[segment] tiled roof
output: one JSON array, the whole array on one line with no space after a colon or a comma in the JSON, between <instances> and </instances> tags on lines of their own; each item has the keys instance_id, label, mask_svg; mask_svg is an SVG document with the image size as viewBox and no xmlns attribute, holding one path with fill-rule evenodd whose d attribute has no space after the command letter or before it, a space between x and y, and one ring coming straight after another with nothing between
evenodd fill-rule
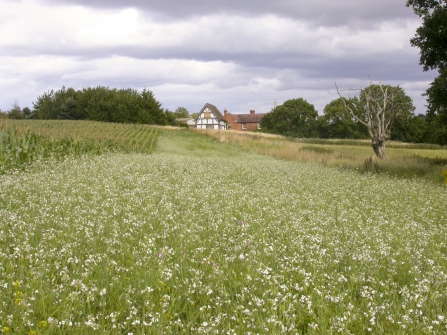
<instances>
[{"instance_id":1,"label":"tiled roof","mask_svg":"<svg viewBox=\"0 0 447 335\"><path fill-rule=\"evenodd\" d=\"M210 111L214 113L219 120L224 120L224 117L220 111L213 105L209 103L206 103L199 113L197 117L196 118L208 107L210 110Z\"/></svg>"},{"instance_id":2,"label":"tiled roof","mask_svg":"<svg viewBox=\"0 0 447 335\"><path fill-rule=\"evenodd\" d=\"M265 114L231 114L236 122L241 123L259 123L262 121L261 120Z\"/></svg>"}]
</instances>

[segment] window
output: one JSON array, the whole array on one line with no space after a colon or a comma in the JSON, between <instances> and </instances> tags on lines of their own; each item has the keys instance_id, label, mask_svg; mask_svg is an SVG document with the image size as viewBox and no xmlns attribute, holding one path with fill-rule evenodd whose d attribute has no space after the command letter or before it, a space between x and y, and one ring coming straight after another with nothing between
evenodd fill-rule
<instances>
[{"instance_id":1,"label":"window","mask_svg":"<svg viewBox=\"0 0 447 335\"><path fill-rule=\"evenodd\" d=\"M259 122L257 125L257 129L261 129L261 126Z\"/></svg>"},{"instance_id":2,"label":"window","mask_svg":"<svg viewBox=\"0 0 447 335\"><path fill-rule=\"evenodd\" d=\"M244 123L242 123L242 130L246 130L246 124Z\"/></svg>"},{"instance_id":3,"label":"window","mask_svg":"<svg viewBox=\"0 0 447 335\"><path fill-rule=\"evenodd\" d=\"M204 112L204 118L210 119L208 118L212 117L209 115L212 113L208 112Z\"/></svg>"},{"instance_id":4,"label":"window","mask_svg":"<svg viewBox=\"0 0 447 335\"><path fill-rule=\"evenodd\" d=\"M212 125L206 125L206 129L214 129L214 126Z\"/></svg>"}]
</instances>

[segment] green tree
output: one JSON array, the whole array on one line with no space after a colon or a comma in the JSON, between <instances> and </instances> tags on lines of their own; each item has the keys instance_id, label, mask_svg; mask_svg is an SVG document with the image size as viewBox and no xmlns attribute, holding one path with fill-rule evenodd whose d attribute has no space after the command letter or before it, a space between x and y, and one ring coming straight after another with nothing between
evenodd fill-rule
<instances>
[{"instance_id":1,"label":"green tree","mask_svg":"<svg viewBox=\"0 0 447 335\"><path fill-rule=\"evenodd\" d=\"M97 121L111 122L112 104L112 97L114 93L107 87L99 86L97 87L90 87L82 89L79 93L77 101L77 108L85 119Z\"/></svg>"},{"instance_id":2,"label":"green tree","mask_svg":"<svg viewBox=\"0 0 447 335\"><path fill-rule=\"evenodd\" d=\"M266 132L295 137L318 137L317 124L318 113L314 106L302 98L295 99L288 100L282 105L280 105L275 108L269 113L264 116L261 121L261 128Z\"/></svg>"},{"instance_id":3,"label":"green tree","mask_svg":"<svg viewBox=\"0 0 447 335\"><path fill-rule=\"evenodd\" d=\"M189 118L190 116L190 114L188 110L184 107L179 107L175 110L174 114L175 113L177 118Z\"/></svg>"},{"instance_id":4,"label":"green tree","mask_svg":"<svg viewBox=\"0 0 447 335\"><path fill-rule=\"evenodd\" d=\"M426 122L427 120L427 127L431 131L427 134L426 141L428 142L443 145L447 145L447 69L445 68L440 70L440 74L430 85L430 86L426 92L428 106Z\"/></svg>"},{"instance_id":5,"label":"green tree","mask_svg":"<svg viewBox=\"0 0 447 335\"><path fill-rule=\"evenodd\" d=\"M55 91L51 90L47 92L44 92L40 97L39 95L36 101L37 102L33 102L34 111L36 112L38 118L41 119L46 120L51 118L53 106L54 105L53 100L54 92Z\"/></svg>"},{"instance_id":6,"label":"green tree","mask_svg":"<svg viewBox=\"0 0 447 335\"><path fill-rule=\"evenodd\" d=\"M165 113L168 126L169 125L176 125L176 121L177 115L176 113L171 111L167 109L165 109L164 113Z\"/></svg>"},{"instance_id":7,"label":"green tree","mask_svg":"<svg viewBox=\"0 0 447 335\"><path fill-rule=\"evenodd\" d=\"M133 89L111 89L107 87L98 86L94 88L86 88L77 91L72 88L67 89L64 87L56 92L52 90L38 97L37 101L33 103L35 112L40 119L73 119L71 120L86 119L106 122L129 123L158 124L162 125L166 124L166 116L161 107L161 103L156 100L152 92L146 89L141 92Z\"/></svg>"},{"instance_id":8,"label":"green tree","mask_svg":"<svg viewBox=\"0 0 447 335\"><path fill-rule=\"evenodd\" d=\"M59 115L61 119L73 119L73 120L77 119L76 106L76 100L72 97L74 96L69 96L62 105L61 108L60 113Z\"/></svg>"},{"instance_id":9,"label":"green tree","mask_svg":"<svg viewBox=\"0 0 447 335\"><path fill-rule=\"evenodd\" d=\"M447 144L447 0L407 0L407 6L412 6L415 13L423 19L422 26L417 29L414 37L410 40L411 45L420 49L420 63L423 67L423 71L434 70L438 70L438 77L432 82L424 95L427 96L428 107L427 112L427 117L428 127L433 130L427 139L432 142L440 144Z\"/></svg>"},{"instance_id":10,"label":"green tree","mask_svg":"<svg viewBox=\"0 0 447 335\"><path fill-rule=\"evenodd\" d=\"M390 139L394 141L397 141L413 143L423 143L426 137L426 133L427 129L426 124L425 115L422 115L423 117L412 115L403 115L397 117L394 123Z\"/></svg>"},{"instance_id":11,"label":"green tree","mask_svg":"<svg viewBox=\"0 0 447 335\"><path fill-rule=\"evenodd\" d=\"M359 99L360 101L357 109L348 104L348 100L342 97L337 87L337 92L342 99L346 108L355 119L367 127L371 140L372 147L377 157L382 158L386 157L385 143L391 136L391 131L397 118L405 118L413 116L415 108L411 99L400 86L393 86L378 84L371 84L367 87L360 90Z\"/></svg>"},{"instance_id":12,"label":"green tree","mask_svg":"<svg viewBox=\"0 0 447 335\"><path fill-rule=\"evenodd\" d=\"M342 139L367 138L368 134L367 127L355 119L346 108L342 98L338 98L327 104L324 109L324 114L319 119L319 129L320 137L325 138L337 138ZM351 106L352 109L358 109L359 100L357 97L347 98L347 104Z\"/></svg>"},{"instance_id":13,"label":"green tree","mask_svg":"<svg viewBox=\"0 0 447 335\"><path fill-rule=\"evenodd\" d=\"M151 116L153 120L153 123L160 125L165 125L166 123L166 117L164 113L163 114L163 109L161 103L155 99L153 92L149 90L144 89L142 93L141 94L146 110Z\"/></svg>"},{"instance_id":14,"label":"green tree","mask_svg":"<svg viewBox=\"0 0 447 335\"><path fill-rule=\"evenodd\" d=\"M414 116L410 119L411 141L413 143L421 143L426 142L426 138L428 131L427 124L425 119L425 115L417 115L419 116Z\"/></svg>"},{"instance_id":15,"label":"green tree","mask_svg":"<svg viewBox=\"0 0 447 335\"><path fill-rule=\"evenodd\" d=\"M30 108L28 107L24 107L22 110L23 115L27 118L28 117L30 116L32 112Z\"/></svg>"},{"instance_id":16,"label":"green tree","mask_svg":"<svg viewBox=\"0 0 447 335\"><path fill-rule=\"evenodd\" d=\"M25 117L20 106L18 101L16 100L15 100L7 114L7 117L10 119L24 119Z\"/></svg>"},{"instance_id":17,"label":"green tree","mask_svg":"<svg viewBox=\"0 0 447 335\"><path fill-rule=\"evenodd\" d=\"M34 112L39 119L84 119L76 107L77 100L76 102L78 92L72 88L65 88L64 86L58 91L51 90L38 97L36 102L33 102Z\"/></svg>"}]
</instances>

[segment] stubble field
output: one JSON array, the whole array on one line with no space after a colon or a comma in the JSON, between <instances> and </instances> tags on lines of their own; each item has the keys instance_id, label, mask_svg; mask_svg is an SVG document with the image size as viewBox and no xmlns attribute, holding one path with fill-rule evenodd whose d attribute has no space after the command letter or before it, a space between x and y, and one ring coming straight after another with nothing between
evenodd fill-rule
<instances>
[{"instance_id":1,"label":"stubble field","mask_svg":"<svg viewBox=\"0 0 447 335\"><path fill-rule=\"evenodd\" d=\"M406 180L327 167L321 164L286 161L244 152L226 144L191 132L160 130L157 148L152 154L126 154L112 153L100 156L69 157L59 162L49 160L35 163L25 171L0 175L0 332L18 334L363 334L445 334L447 330L447 188L420 180Z\"/></svg>"}]
</instances>

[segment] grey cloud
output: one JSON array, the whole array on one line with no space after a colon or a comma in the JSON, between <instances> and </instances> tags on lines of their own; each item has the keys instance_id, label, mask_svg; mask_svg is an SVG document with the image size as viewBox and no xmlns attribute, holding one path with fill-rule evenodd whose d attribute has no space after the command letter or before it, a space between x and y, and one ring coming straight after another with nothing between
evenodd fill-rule
<instances>
[{"instance_id":1,"label":"grey cloud","mask_svg":"<svg viewBox=\"0 0 447 335\"><path fill-rule=\"evenodd\" d=\"M246 51L234 52L224 52L212 50L198 52L191 48L176 47L164 48L150 48L143 46L129 48L120 46L116 47L105 47L89 49L72 48L61 48L48 46L43 54L76 58L81 61L85 61L116 56L123 56L142 60L173 59L185 59L206 62L219 61L233 63L242 67L258 69L269 68L273 70L294 69L306 78L342 78L346 77L365 78L369 75L379 80L423 80L427 78L426 74L422 72L422 68L417 61L417 57L413 54L403 51L382 55L348 55L342 58L333 57L324 53L309 55L296 52L271 51L262 53ZM38 53L36 50L30 49L26 46L12 48L7 50L9 55L22 56ZM7 51L0 48L1 53Z\"/></svg>"},{"instance_id":2,"label":"grey cloud","mask_svg":"<svg viewBox=\"0 0 447 335\"><path fill-rule=\"evenodd\" d=\"M33 94L31 100L50 88L59 88L63 85L79 88L100 85L119 87L150 88L167 108L174 109L179 106L189 104L199 109L205 102L211 102L222 108L232 108L238 112L245 112L252 108L266 112L276 98L279 104L290 98L304 97L322 112L324 105L336 97L334 86L335 81L346 87L358 82L360 86L368 85L368 75L376 82L381 81L401 85L414 82L431 82L433 74L423 72L418 63L417 50L409 48L409 36L402 36L407 47L387 52L365 46L360 38L348 41L343 50L328 47L326 51L318 34L312 35L318 29L331 26L343 26L355 36L360 30L374 32L382 22L399 22L401 28L407 20L417 20L411 9L405 7L405 1L373 0L317 0L313 1L257 0L242 1L238 0L192 0L188 1L136 0L121 1L115 0L41 0L56 6L68 4L108 10L132 7L138 8L142 21L153 22L154 18L168 25L173 22L193 22L207 15L217 14L221 17L211 16L199 22L211 23L222 18L226 14L239 17L237 24L241 26L225 31L225 24L216 21L216 25L203 28L208 32L202 34L202 29L192 29L191 34L172 46L139 43L129 46L109 44L103 45L70 43L63 45L58 42L58 27L46 35L48 41L44 43L22 43L0 47L0 54L12 57L53 56L76 61L76 68L61 67L59 71L48 73L23 75L24 80L32 80L35 86L32 91L16 90L22 94ZM150 71L146 77L137 73L126 73L126 64L122 65L124 71L114 74L104 68L94 68L99 63L116 56L126 57L132 60L186 60L207 63L216 61L234 65L234 70L201 77L151 75ZM288 18L295 22L306 22L306 28L296 40L308 33L311 37L301 39L299 48L293 46L294 38L283 38L287 31L279 29L279 36L269 36L261 41L254 41L251 37L263 39L262 33L244 34L244 20L263 15L274 15ZM418 101L418 112L423 112L423 99L419 95L426 89L422 87L413 90L413 99ZM20 98L11 89L3 98L1 107L8 108L13 99ZM285 20L270 20L270 24L283 24ZM322 34L323 38L330 39L331 35ZM167 30L160 29L165 35ZM260 19L256 24L264 23ZM166 71L175 71L175 67ZM16 87L27 87L23 84Z\"/></svg>"},{"instance_id":3,"label":"grey cloud","mask_svg":"<svg viewBox=\"0 0 447 335\"><path fill-rule=\"evenodd\" d=\"M153 0L149 1L143 0L130 0L126 1L118 0L44 0L48 3L52 3L56 5L66 4L79 5L103 9L133 7L143 10L150 15L158 16L160 20L198 17L206 15L219 14L224 14L248 16L257 16L267 14L272 14L289 18L311 21L316 24L328 26L335 25L343 25L353 21L359 24L363 22L373 23L393 19L414 17L412 10L405 7L405 1L373 0L318 0L308 1L286 0L224 0L187 0Z\"/></svg>"}]
</instances>

